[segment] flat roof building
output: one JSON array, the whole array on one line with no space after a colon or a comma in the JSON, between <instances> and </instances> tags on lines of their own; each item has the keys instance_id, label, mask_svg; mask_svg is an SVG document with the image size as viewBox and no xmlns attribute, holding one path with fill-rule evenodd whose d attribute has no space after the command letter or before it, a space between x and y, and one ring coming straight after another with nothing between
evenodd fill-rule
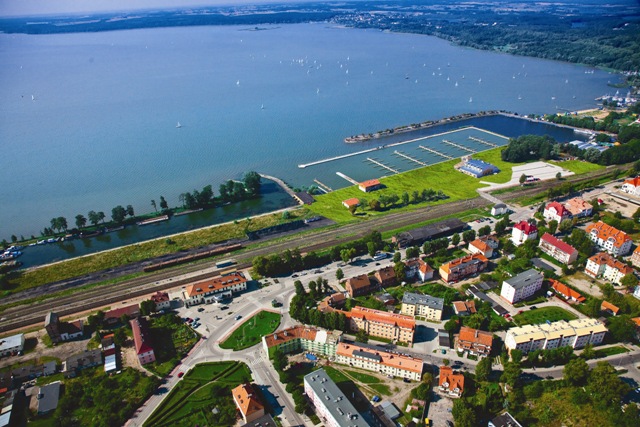
<instances>
[{"instance_id":1,"label":"flat roof building","mask_svg":"<svg viewBox=\"0 0 640 427\"><path fill-rule=\"evenodd\" d=\"M18 334L14 335L0 339L0 356L16 355L21 352L24 348L25 338L24 334Z\"/></svg>"},{"instance_id":2,"label":"flat roof building","mask_svg":"<svg viewBox=\"0 0 640 427\"><path fill-rule=\"evenodd\" d=\"M407 292L405 292L402 301L401 314L412 316L422 316L432 320L442 320L442 315L444 303L444 299L422 294Z\"/></svg>"},{"instance_id":3,"label":"flat roof building","mask_svg":"<svg viewBox=\"0 0 640 427\"><path fill-rule=\"evenodd\" d=\"M528 298L535 294L539 290L541 289L544 277L543 274L533 269L530 269L504 281L501 290L500 296L507 301L512 304Z\"/></svg>"},{"instance_id":4,"label":"flat roof building","mask_svg":"<svg viewBox=\"0 0 640 427\"><path fill-rule=\"evenodd\" d=\"M535 325L525 325L521 327L510 328L507 332L505 339L505 345L509 352L515 348L525 353L538 349L542 350L553 349L565 346L570 346L575 349L582 348L587 344L598 345L602 342L607 331L606 327L596 319L576 319L568 322L563 320Z\"/></svg>"}]
</instances>

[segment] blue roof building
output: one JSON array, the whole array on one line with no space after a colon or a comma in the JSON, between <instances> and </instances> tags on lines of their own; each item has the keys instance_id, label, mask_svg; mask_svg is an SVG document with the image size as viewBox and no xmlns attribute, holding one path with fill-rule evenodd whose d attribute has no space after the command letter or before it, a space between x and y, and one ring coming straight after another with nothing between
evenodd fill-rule
<instances>
[{"instance_id":1,"label":"blue roof building","mask_svg":"<svg viewBox=\"0 0 640 427\"><path fill-rule=\"evenodd\" d=\"M465 161L462 165L458 167L458 170L468 175L478 178L489 175L501 172L497 167L489 163L485 162L481 160L474 159L470 159Z\"/></svg>"}]
</instances>

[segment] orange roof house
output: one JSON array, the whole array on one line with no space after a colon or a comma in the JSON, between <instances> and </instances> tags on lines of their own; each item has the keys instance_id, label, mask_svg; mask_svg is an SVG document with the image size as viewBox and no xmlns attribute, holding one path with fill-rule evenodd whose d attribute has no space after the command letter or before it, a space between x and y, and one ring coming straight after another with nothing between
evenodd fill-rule
<instances>
[{"instance_id":1,"label":"orange roof house","mask_svg":"<svg viewBox=\"0 0 640 427\"><path fill-rule=\"evenodd\" d=\"M615 316L616 315L617 315L620 309L616 306L612 304L607 301L603 301L601 305L600 311L604 311L610 313Z\"/></svg>"},{"instance_id":2,"label":"orange roof house","mask_svg":"<svg viewBox=\"0 0 640 427\"><path fill-rule=\"evenodd\" d=\"M359 296L368 294L374 290L374 286L373 286L369 277L367 274L362 274L348 279L345 284L345 288L349 294L353 298Z\"/></svg>"},{"instance_id":3,"label":"orange roof house","mask_svg":"<svg viewBox=\"0 0 640 427\"><path fill-rule=\"evenodd\" d=\"M574 301L580 303L582 303L587 299L576 291L570 288L566 285L556 280L550 279L552 287L558 294L562 295L565 299Z\"/></svg>"},{"instance_id":4,"label":"orange roof house","mask_svg":"<svg viewBox=\"0 0 640 427\"><path fill-rule=\"evenodd\" d=\"M484 356L490 354L493 340L493 336L491 333L462 326L456 340L457 344L457 348L459 352L467 351L471 354L475 355Z\"/></svg>"},{"instance_id":5,"label":"orange roof house","mask_svg":"<svg viewBox=\"0 0 640 427\"><path fill-rule=\"evenodd\" d=\"M370 335L403 342L412 343L416 326L415 319L410 316L356 306L349 312L341 311L349 320L350 328L353 332L363 330Z\"/></svg>"},{"instance_id":6,"label":"orange roof house","mask_svg":"<svg viewBox=\"0 0 640 427\"><path fill-rule=\"evenodd\" d=\"M258 398L252 386L248 383L245 383L238 386L232 390L232 397L243 418L245 424L250 422L264 415L265 413L264 406Z\"/></svg>"},{"instance_id":7,"label":"orange roof house","mask_svg":"<svg viewBox=\"0 0 640 427\"><path fill-rule=\"evenodd\" d=\"M346 200L345 200L341 203L347 208L351 208L352 206L356 206L356 207L360 205L360 200L357 198L351 198Z\"/></svg>"},{"instance_id":8,"label":"orange roof house","mask_svg":"<svg viewBox=\"0 0 640 427\"><path fill-rule=\"evenodd\" d=\"M452 368L447 366L441 366L439 374L439 389L444 392L453 397L458 397L462 396L464 389L464 376L461 374L454 374Z\"/></svg>"},{"instance_id":9,"label":"orange roof house","mask_svg":"<svg viewBox=\"0 0 640 427\"><path fill-rule=\"evenodd\" d=\"M395 271L393 267L389 266L381 269L375 272L374 276L382 287L387 287L392 286L396 284L396 278Z\"/></svg>"},{"instance_id":10,"label":"orange roof house","mask_svg":"<svg viewBox=\"0 0 640 427\"><path fill-rule=\"evenodd\" d=\"M578 197L575 197L565 202L564 207L570 212L573 217L583 217L591 215L593 210L593 206L585 200Z\"/></svg>"},{"instance_id":11,"label":"orange roof house","mask_svg":"<svg viewBox=\"0 0 640 427\"><path fill-rule=\"evenodd\" d=\"M377 179L372 179L360 183L359 185L359 189L364 192L369 192L374 191L380 188L381 188L381 184L379 180Z\"/></svg>"},{"instance_id":12,"label":"orange roof house","mask_svg":"<svg viewBox=\"0 0 640 427\"><path fill-rule=\"evenodd\" d=\"M487 258L491 258L493 255L493 248L483 240L478 238L473 241L469 243L468 248L471 253L479 253Z\"/></svg>"},{"instance_id":13,"label":"orange roof house","mask_svg":"<svg viewBox=\"0 0 640 427\"><path fill-rule=\"evenodd\" d=\"M630 250L632 241L628 234L624 232L606 224L599 220L597 223L588 224L585 230L588 236L598 247L607 251L615 256L624 255Z\"/></svg>"},{"instance_id":14,"label":"orange roof house","mask_svg":"<svg viewBox=\"0 0 640 427\"><path fill-rule=\"evenodd\" d=\"M474 314L477 312L475 305L475 300L470 300L468 301L455 301L451 304L453 304L454 311L456 315L463 316Z\"/></svg>"},{"instance_id":15,"label":"orange roof house","mask_svg":"<svg viewBox=\"0 0 640 427\"><path fill-rule=\"evenodd\" d=\"M386 352L374 347L363 344L355 343L354 344L341 342L337 344L336 355L336 362L347 364L365 369L386 372L391 374L413 379L420 380L423 369L423 360L416 358L395 353Z\"/></svg>"},{"instance_id":16,"label":"orange roof house","mask_svg":"<svg viewBox=\"0 0 640 427\"><path fill-rule=\"evenodd\" d=\"M483 254L474 254L453 260L440 266L439 271L441 277L443 281L448 283L457 281L482 271L484 271L488 264L488 260Z\"/></svg>"},{"instance_id":17,"label":"orange roof house","mask_svg":"<svg viewBox=\"0 0 640 427\"><path fill-rule=\"evenodd\" d=\"M228 275L220 276L194 283L185 287L185 295L190 299L204 296L208 296L216 293L223 292L227 289L233 289L244 286L246 288L247 279L240 273L236 272Z\"/></svg>"}]
</instances>

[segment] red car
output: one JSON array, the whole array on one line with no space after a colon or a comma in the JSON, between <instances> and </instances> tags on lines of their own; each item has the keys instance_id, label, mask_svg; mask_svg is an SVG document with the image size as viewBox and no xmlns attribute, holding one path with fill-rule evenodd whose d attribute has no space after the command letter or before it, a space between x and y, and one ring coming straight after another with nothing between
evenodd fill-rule
<instances>
[{"instance_id":1,"label":"red car","mask_svg":"<svg viewBox=\"0 0 640 427\"><path fill-rule=\"evenodd\" d=\"M179 372L177 376L179 377L177 378L182 378L184 376L184 372Z\"/></svg>"}]
</instances>

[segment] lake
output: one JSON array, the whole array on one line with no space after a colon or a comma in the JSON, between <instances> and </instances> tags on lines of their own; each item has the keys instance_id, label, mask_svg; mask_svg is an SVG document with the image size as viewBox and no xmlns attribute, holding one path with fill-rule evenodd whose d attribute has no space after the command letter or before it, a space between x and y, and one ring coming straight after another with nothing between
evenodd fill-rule
<instances>
[{"instance_id":1,"label":"lake","mask_svg":"<svg viewBox=\"0 0 640 427\"><path fill-rule=\"evenodd\" d=\"M150 201L164 195L170 205L179 205L178 194L212 184L216 193L219 184L228 179L238 179L248 169L276 176L295 186L311 186L320 168L299 169L296 165L364 149L368 144L344 144L346 136L470 112L499 109L526 114L592 108L596 97L612 91L606 84L619 82L619 77L599 70L586 74L587 68L571 64L465 49L429 36L329 27L324 24L299 24L254 31L243 27L194 27L34 36L18 34L0 35L0 141L2 152L0 159L0 237L38 235L53 217L65 216L72 227L75 215L91 210L104 211L109 218L113 206L132 204L137 214L153 211ZM495 131L510 137L530 127L502 118Z\"/></svg>"}]
</instances>

